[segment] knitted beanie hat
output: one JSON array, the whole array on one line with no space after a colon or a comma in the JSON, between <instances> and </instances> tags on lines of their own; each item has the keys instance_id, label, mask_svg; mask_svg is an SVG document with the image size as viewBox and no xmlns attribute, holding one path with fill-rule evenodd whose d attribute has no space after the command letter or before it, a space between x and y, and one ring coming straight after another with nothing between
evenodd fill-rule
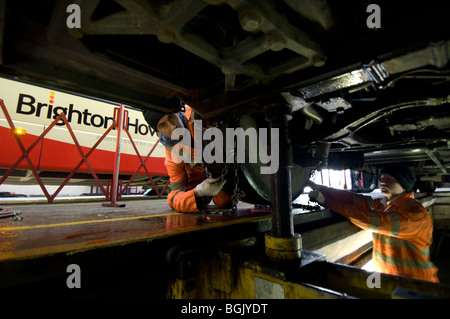
<instances>
[{"instance_id":1,"label":"knitted beanie hat","mask_svg":"<svg viewBox=\"0 0 450 319\"><path fill-rule=\"evenodd\" d=\"M408 192L412 191L412 189L416 180L416 178L415 174L411 168L402 165L396 164L391 164L386 166L381 170L380 175L384 173L388 174L395 178L404 189Z\"/></svg>"},{"instance_id":2,"label":"knitted beanie hat","mask_svg":"<svg viewBox=\"0 0 450 319\"><path fill-rule=\"evenodd\" d=\"M157 131L157 123L166 113L147 109L143 111L143 113L144 117L147 122L154 131Z\"/></svg>"}]
</instances>

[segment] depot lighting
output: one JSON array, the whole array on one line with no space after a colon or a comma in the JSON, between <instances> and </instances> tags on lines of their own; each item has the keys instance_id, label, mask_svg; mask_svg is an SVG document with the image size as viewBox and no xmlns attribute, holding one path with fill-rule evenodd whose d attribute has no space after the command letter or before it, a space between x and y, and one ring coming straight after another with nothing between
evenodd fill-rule
<instances>
[{"instance_id":1,"label":"depot lighting","mask_svg":"<svg viewBox=\"0 0 450 319\"><path fill-rule=\"evenodd\" d=\"M15 128L13 132L16 135L22 136L26 135L26 130L21 128Z\"/></svg>"}]
</instances>

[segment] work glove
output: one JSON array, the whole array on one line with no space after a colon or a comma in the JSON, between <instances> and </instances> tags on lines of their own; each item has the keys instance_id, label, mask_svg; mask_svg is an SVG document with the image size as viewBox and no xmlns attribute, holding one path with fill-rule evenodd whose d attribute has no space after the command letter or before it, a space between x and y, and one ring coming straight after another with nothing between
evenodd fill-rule
<instances>
[{"instance_id":1,"label":"work glove","mask_svg":"<svg viewBox=\"0 0 450 319\"><path fill-rule=\"evenodd\" d=\"M226 182L226 180L223 180L219 178L210 178L203 181L203 182L196 186L194 192L197 196L201 197L208 196L213 196L217 195L222 188Z\"/></svg>"},{"instance_id":2,"label":"work glove","mask_svg":"<svg viewBox=\"0 0 450 319\"><path fill-rule=\"evenodd\" d=\"M309 192L309 200L312 202L316 202L323 206L324 206L325 200L325 198L322 192L320 192L320 188L320 186L316 184L311 181L308 181L306 185L313 189ZM315 190L318 189L319 189L319 190Z\"/></svg>"},{"instance_id":3,"label":"work glove","mask_svg":"<svg viewBox=\"0 0 450 319\"><path fill-rule=\"evenodd\" d=\"M311 202L316 202L323 206L324 206L325 200L325 198L323 194L319 191L310 191L309 193L309 197Z\"/></svg>"}]
</instances>

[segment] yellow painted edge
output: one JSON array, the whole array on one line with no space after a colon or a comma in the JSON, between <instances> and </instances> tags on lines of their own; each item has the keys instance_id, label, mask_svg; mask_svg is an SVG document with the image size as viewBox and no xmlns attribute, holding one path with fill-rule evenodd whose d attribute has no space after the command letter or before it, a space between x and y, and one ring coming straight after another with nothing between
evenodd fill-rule
<instances>
[{"instance_id":1,"label":"yellow painted edge","mask_svg":"<svg viewBox=\"0 0 450 319\"><path fill-rule=\"evenodd\" d=\"M110 222L127 220L131 220L156 217L167 216L175 213L173 212L169 213L154 215L148 215L140 216L126 217L109 219L97 220L90 220L71 222L51 224L37 225L24 226L4 227L0 227L0 231L11 231L31 229L47 228L54 227L69 226L94 223Z\"/></svg>"}]
</instances>

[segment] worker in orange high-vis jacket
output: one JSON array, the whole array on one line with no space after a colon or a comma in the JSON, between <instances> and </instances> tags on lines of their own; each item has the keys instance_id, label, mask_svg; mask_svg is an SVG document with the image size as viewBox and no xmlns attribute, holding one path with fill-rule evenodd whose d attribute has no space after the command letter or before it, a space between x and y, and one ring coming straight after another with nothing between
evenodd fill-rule
<instances>
[{"instance_id":1,"label":"worker in orange high-vis jacket","mask_svg":"<svg viewBox=\"0 0 450 319\"><path fill-rule=\"evenodd\" d=\"M171 190L167 198L168 203L171 208L178 212L191 213L199 212L213 199L216 207L221 208L231 207L232 200L230 195L222 189L227 180L216 178L206 178L201 164L194 161L194 112L189 106L185 105L185 111L163 113L158 111L148 110L143 111L144 117L152 129L157 132L160 141L165 147L165 165L169 174ZM177 128L186 128L191 136L191 142L189 146L182 145L182 140L172 139L172 132ZM190 152L184 152L185 156L182 155L185 147L191 147Z\"/></svg>"},{"instance_id":2,"label":"worker in orange high-vis jacket","mask_svg":"<svg viewBox=\"0 0 450 319\"><path fill-rule=\"evenodd\" d=\"M431 282L439 282L437 275L438 270L430 260L430 246L432 241L433 223L432 218L428 212L414 197L412 189L416 178L414 173L410 168L399 165L388 165L380 171L380 189L385 198L376 199L363 195L317 185L312 182L307 183L314 190L310 192L310 199L344 216L357 226L363 229L372 231L373 237L373 256L375 271L395 275L405 276Z\"/></svg>"}]
</instances>

